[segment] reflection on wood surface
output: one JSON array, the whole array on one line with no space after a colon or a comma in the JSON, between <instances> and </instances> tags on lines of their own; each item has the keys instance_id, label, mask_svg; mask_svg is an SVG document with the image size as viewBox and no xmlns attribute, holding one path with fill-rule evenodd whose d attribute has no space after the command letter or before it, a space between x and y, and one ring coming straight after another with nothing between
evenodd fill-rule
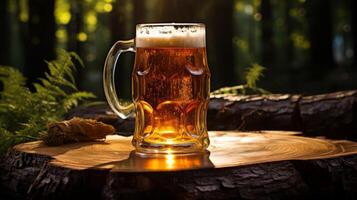
<instances>
[{"instance_id":1,"label":"reflection on wood surface","mask_svg":"<svg viewBox=\"0 0 357 200\"><path fill-rule=\"evenodd\" d=\"M110 163L109 166L112 166L112 171L139 171L136 169L141 169L144 171L162 171L179 170L196 169L209 168L213 168L214 166L209 159L209 153L208 151L197 154L187 155L180 155L170 154L162 155L144 156L136 154L134 150L130 154L129 158L121 161ZM109 164L105 164L99 167L107 167Z\"/></svg>"},{"instance_id":2,"label":"reflection on wood surface","mask_svg":"<svg viewBox=\"0 0 357 200\"><path fill-rule=\"evenodd\" d=\"M286 160L298 160L317 159L335 157L344 155L357 154L357 143L351 141L341 140L331 140L319 138L311 138L299 136L297 132L275 131L247 132L229 131L214 131L209 133L211 142L208 152L194 155L175 155L171 154L165 155L140 156L135 153L131 143L131 137L113 136L108 136L105 142L76 143L57 147L48 147L39 141L22 144L16 146L16 150L32 153L47 155L53 157L52 164L75 169L89 169L87 168L128 172L153 171L171 171L206 168L220 168L238 166L259 163Z\"/></svg>"}]
</instances>

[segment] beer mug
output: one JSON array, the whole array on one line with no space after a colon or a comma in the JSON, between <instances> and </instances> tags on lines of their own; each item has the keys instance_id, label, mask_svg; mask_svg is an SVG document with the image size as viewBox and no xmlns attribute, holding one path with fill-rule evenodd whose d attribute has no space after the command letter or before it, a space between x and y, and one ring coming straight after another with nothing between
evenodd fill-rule
<instances>
[{"instance_id":1,"label":"beer mug","mask_svg":"<svg viewBox=\"0 0 357 200\"><path fill-rule=\"evenodd\" d=\"M136 39L116 42L110 50L106 58L103 75L104 91L110 107L119 117L126 118L135 112L135 128L132 143L138 153L148 154L153 153L192 153L204 151L209 145L206 120L207 109L209 100L210 84L210 73L207 62L204 24L197 24L193 23L167 24L159 23L155 24L140 24L136 26ZM132 72L132 103L124 106L118 99L114 76L117 61L122 52L135 52L135 62Z\"/></svg>"}]
</instances>

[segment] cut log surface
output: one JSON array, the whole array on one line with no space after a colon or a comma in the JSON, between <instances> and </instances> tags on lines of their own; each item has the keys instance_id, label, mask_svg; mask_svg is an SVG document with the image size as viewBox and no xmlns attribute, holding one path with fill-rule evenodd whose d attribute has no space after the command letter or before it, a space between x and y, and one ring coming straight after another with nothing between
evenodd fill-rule
<instances>
[{"instance_id":1,"label":"cut log surface","mask_svg":"<svg viewBox=\"0 0 357 200\"><path fill-rule=\"evenodd\" d=\"M68 144L56 147L49 147L38 141L18 145L12 148L7 154L0 165L1 169L1 192L8 198L53 199L72 199L76 198L89 199L193 199L280 199L291 198L295 199L308 198L340 198L352 199L357 197L357 143L351 141L304 137L297 132L279 131L242 132L234 131L211 131L210 136L211 144L207 152L191 155L162 155L140 156L136 154L131 144L132 137L110 136L104 141Z\"/></svg>"}]
</instances>

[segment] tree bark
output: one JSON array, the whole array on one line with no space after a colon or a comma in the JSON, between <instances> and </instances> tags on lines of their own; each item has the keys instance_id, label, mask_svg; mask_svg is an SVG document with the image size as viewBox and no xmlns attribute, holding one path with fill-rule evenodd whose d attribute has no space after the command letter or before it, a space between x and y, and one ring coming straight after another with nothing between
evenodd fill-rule
<instances>
[{"instance_id":1,"label":"tree bark","mask_svg":"<svg viewBox=\"0 0 357 200\"><path fill-rule=\"evenodd\" d=\"M353 142L301 137L291 132L227 132L219 131L210 133L211 145L208 152L194 155L186 155L166 157L142 157L135 154L130 142L131 137L111 136L104 142L77 143L55 147L48 147L40 142L32 142L18 145L8 151L0 164L0 187L1 197L8 199L79 199L169 199L255 199L263 197L269 199L294 199L349 198L354 199L357 194L357 145Z\"/></svg>"},{"instance_id":2,"label":"tree bark","mask_svg":"<svg viewBox=\"0 0 357 200\"><path fill-rule=\"evenodd\" d=\"M289 95L239 96L227 95L224 97L214 98L210 101L208 113L208 125L210 130L232 130L236 129L243 130L289 130L302 131L307 135L322 135L333 137L341 137L338 132L343 132L347 133L343 137L357 138L357 134L353 133L357 130L356 124L357 120L356 102L357 104L357 90L352 91L348 91L309 96L297 95Z\"/></svg>"},{"instance_id":3,"label":"tree bark","mask_svg":"<svg viewBox=\"0 0 357 200\"><path fill-rule=\"evenodd\" d=\"M211 130L232 130L236 129L243 130L272 130L276 129L285 130L300 130L301 124L298 113L298 103L301 97L298 95L276 95L258 96L254 95L250 96L236 96L228 95L223 98L214 98L210 100L208 115L208 128Z\"/></svg>"}]
</instances>

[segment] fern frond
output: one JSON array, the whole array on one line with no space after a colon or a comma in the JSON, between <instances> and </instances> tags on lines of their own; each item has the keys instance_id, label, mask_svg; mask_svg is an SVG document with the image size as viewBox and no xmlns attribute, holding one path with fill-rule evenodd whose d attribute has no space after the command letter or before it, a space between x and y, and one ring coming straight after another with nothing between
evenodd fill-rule
<instances>
[{"instance_id":1,"label":"fern frond","mask_svg":"<svg viewBox=\"0 0 357 200\"><path fill-rule=\"evenodd\" d=\"M17 104L15 103L22 99L20 99L19 96L24 97L30 95L30 91L28 88L24 87L26 83L26 79L19 70L18 70L14 68L2 66L1 68L0 66L0 80L3 84L3 91L1 92L1 96L2 102L6 102L9 103L11 102Z\"/></svg>"},{"instance_id":2,"label":"fern frond","mask_svg":"<svg viewBox=\"0 0 357 200\"><path fill-rule=\"evenodd\" d=\"M258 64L252 64L247 70L245 76L245 84L233 86L231 87L224 87L214 91L210 93L211 97L221 97L227 95L237 95L242 94L240 95L253 94L269 94L269 91L265 90L261 88L257 87L257 82L262 76L263 78L263 72L265 69L264 67Z\"/></svg>"},{"instance_id":3,"label":"fern frond","mask_svg":"<svg viewBox=\"0 0 357 200\"><path fill-rule=\"evenodd\" d=\"M11 145L36 139L39 137L39 133L45 130L48 122L57 121L63 119L64 114L70 109L78 105L88 99L96 97L92 93L79 91L75 84L74 72L76 71L74 60L83 65L78 55L73 52L60 51L56 60L46 62L48 66L48 71L45 75L45 78L41 78L39 83L34 83L35 92L32 92L25 86L26 80L19 70L9 67L0 67L0 80L3 84L3 89L0 93L0 155Z\"/></svg>"},{"instance_id":4,"label":"fern frond","mask_svg":"<svg viewBox=\"0 0 357 200\"><path fill-rule=\"evenodd\" d=\"M93 93L87 92L76 92L69 95L64 99L63 100L62 104L66 111L67 111L72 108L78 106L78 102L86 99L95 98L95 95Z\"/></svg>"},{"instance_id":5,"label":"fern frond","mask_svg":"<svg viewBox=\"0 0 357 200\"><path fill-rule=\"evenodd\" d=\"M250 88L256 88L256 82L263 76L263 72L265 69L264 67L258 64L254 63L247 71L245 77L246 81L246 85Z\"/></svg>"},{"instance_id":6,"label":"fern frond","mask_svg":"<svg viewBox=\"0 0 357 200\"><path fill-rule=\"evenodd\" d=\"M76 86L74 84L67 80L62 77L58 77L56 74L55 76L47 73L45 73L45 77L50 84L65 86L73 90L78 90ZM42 84L44 84L43 82Z\"/></svg>"},{"instance_id":7,"label":"fern frond","mask_svg":"<svg viewBox=\"0 0 357 200\"><path fill-rule=\"evenodd\" d=\"M243 93L243 90L245 90L245 85L238 85L236 86L228 87L224 87L216 90L210 93L212 97L217 96L215 95L220 95L231 94L235 95Z\"/></svg>"},{"instance_id":8,"label":"fern frond","mask_svg":"<svg viewBox=\"0 0 357 200\"><path fill-rule=\"evenodd\" d=\"M69 52L69 55L73 57L76 61L78 61L82 68L83 67L85 66L82 60L82 59L78 56L79 55L73 52Z\"/></svg>"}]
</instances>

